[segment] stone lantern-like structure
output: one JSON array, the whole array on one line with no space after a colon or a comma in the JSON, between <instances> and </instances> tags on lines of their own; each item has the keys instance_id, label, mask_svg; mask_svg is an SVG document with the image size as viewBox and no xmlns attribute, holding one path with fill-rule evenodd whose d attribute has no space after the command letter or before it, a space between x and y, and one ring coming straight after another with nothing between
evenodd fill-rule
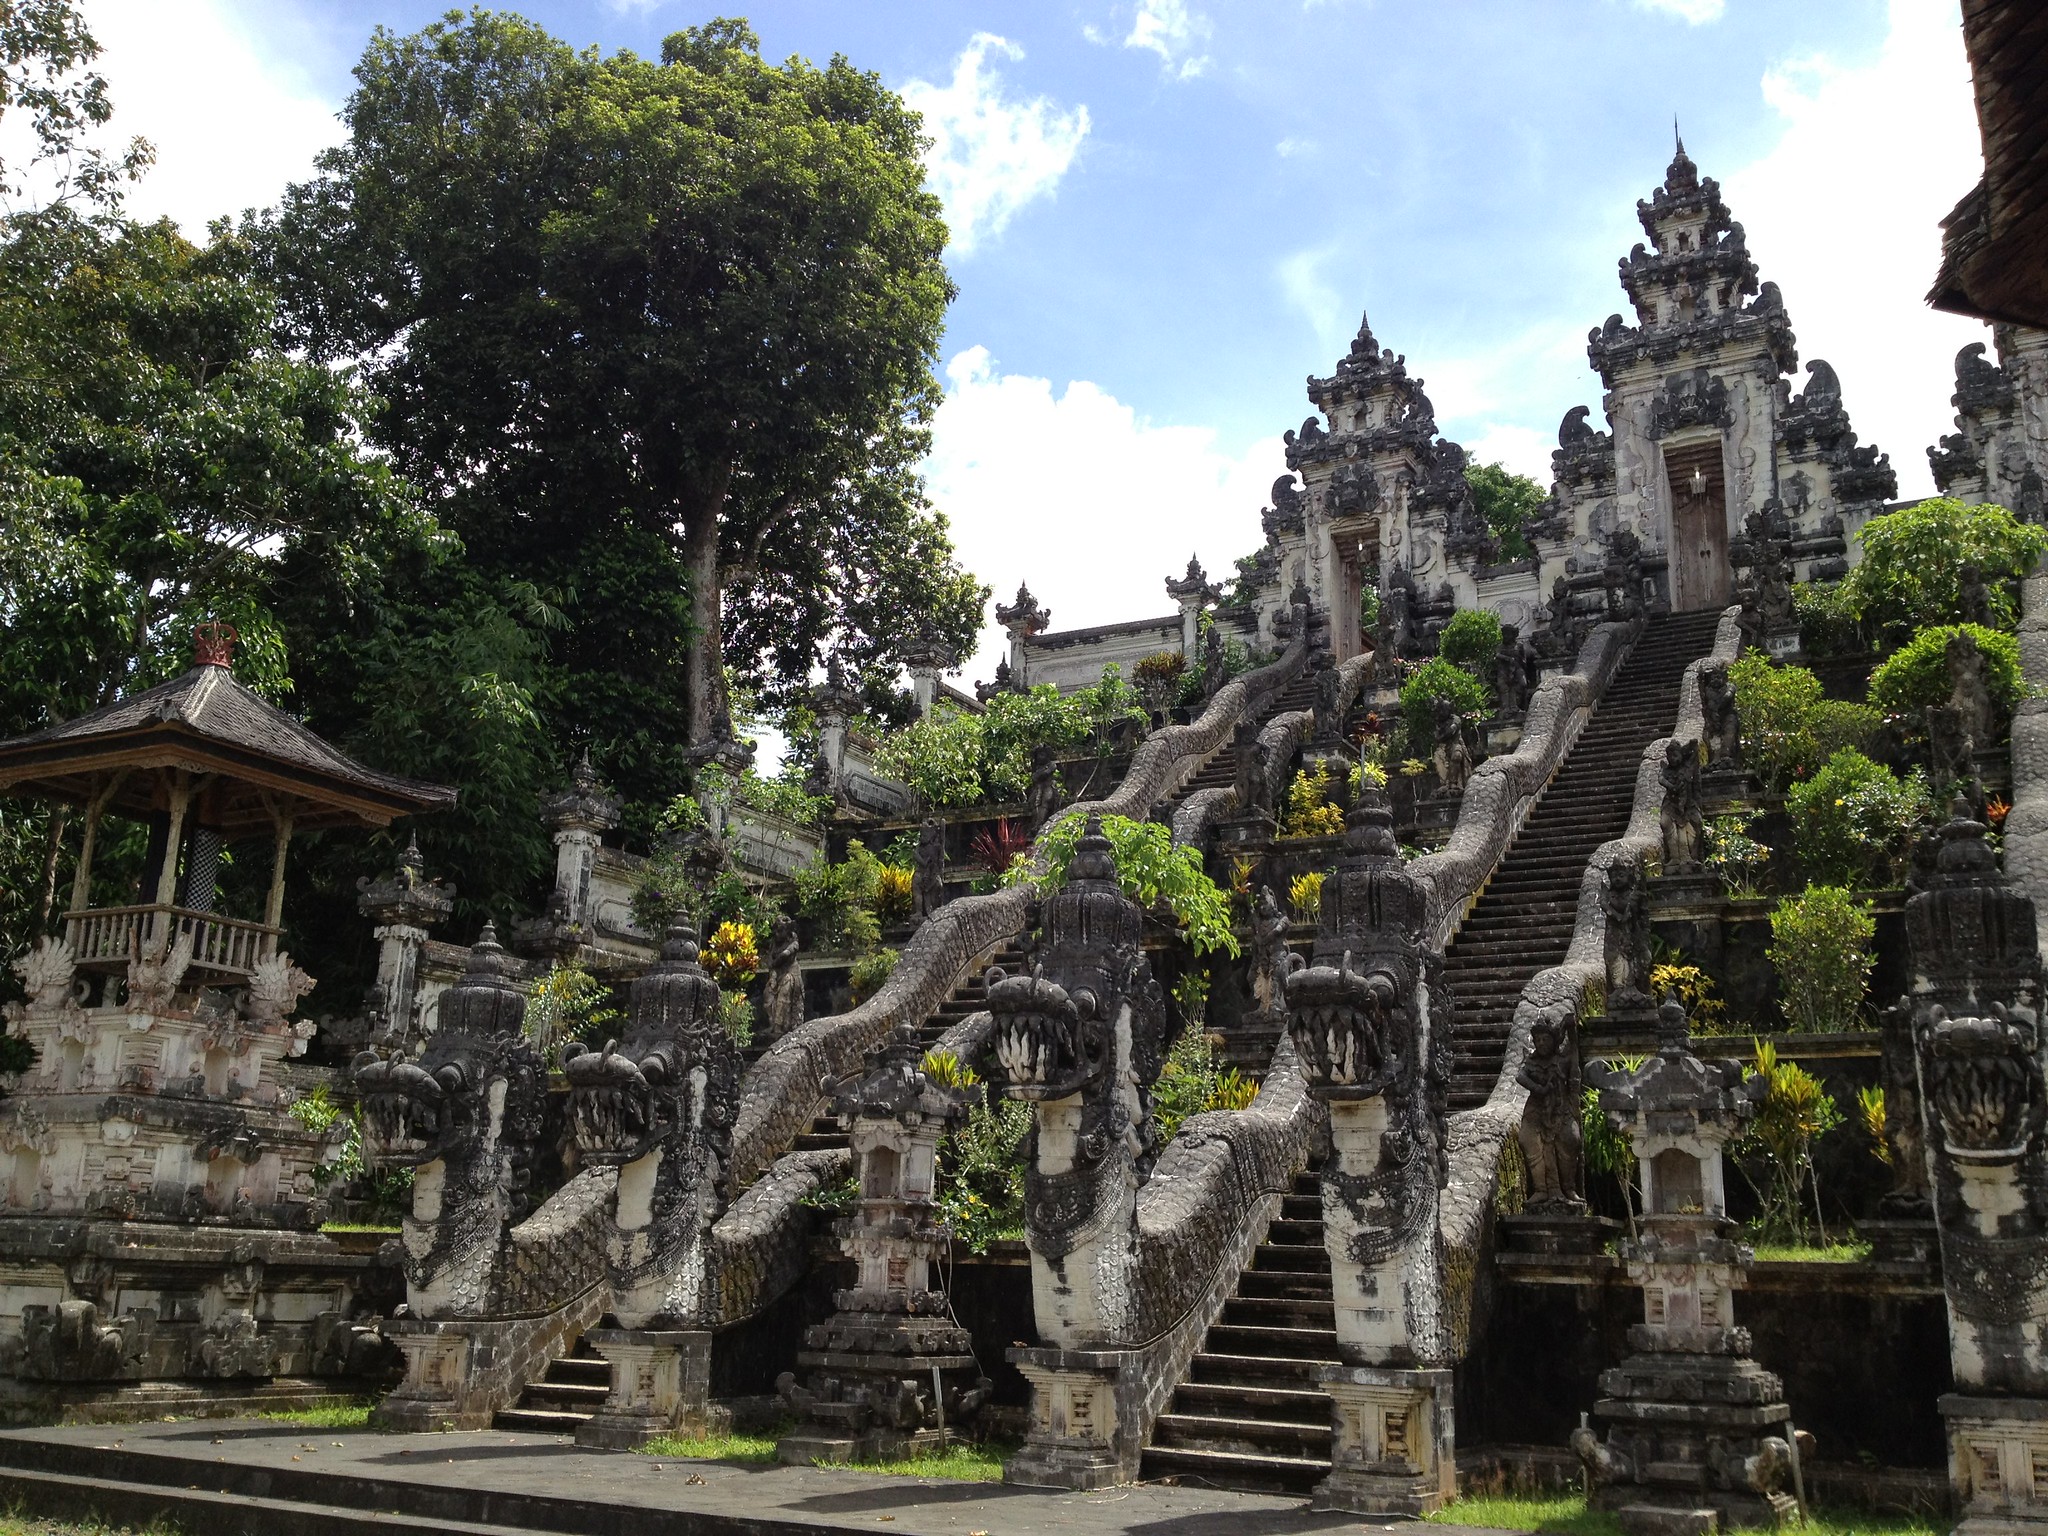
<instances>
[{"instance_id":1,"label":"stone lantern-like structure","mask_svg":"<svg viewBox=\"0 0 2048 1536\"><path fill-rule=\"evenodd\" d=\"M1200 619L1205 608L1217 599L1218 593L1196 556L1191 555L1184 575L1179 578L1168 577L1165 582L1166 594L1178 607L1182 628L1182 652L1191 668L1198 663Z\"/></svg>"},{"instance_id":2,"label":"stone lantern-like structure","mask_svg":"<svg viewBox=\"0 0 2048 1536\"><path fill-rule=\"evenodd\" d=\"M1659 1052L1633 1075L1596 1065L1586 1074L1611 1122L1628 1139L1638 1162L1644 1209L1641 1232L1624 1245L1628 1276L1644 1293L1644 1321L1629 1330L1630 1356L1603 1374L1593 1416L1606 1430L1605 1440L1589 1425L1575 1431L1571 1442L1596 1486L1595 1507L1615 1509L1627 1536L1672 1536L1673 1532L1778 1523L1795 1505L1783 1486L1794 1469L1792 1446L1769 1431L1790 1425L1780 1378L1750 1359L1750 1334L1733 1321L1733 1295L1745 1283L1750 1252L1736 1242L1726 1208L1723 1148L1755 1110L1765 1080L1744 1080L1739 1063L1703 1061L1689 1050L1686 1014L1678 1004L1666 1001L1658 1014Z\"/></svg>"},{"instance_id":3,"label":"stone lantern-like structure","mask_svg":"<svg viewBox=\"0 0 2048 1536\"><path fill-rule=\"evenodd\" d=\"M968 1115L969 1090L935 1084L922 1069L923 1049L913 1028L905 1024L861 1072L837 1085L832 1099L841 1123L849 1131L858 1171L859 1205L842 1227L841 1248L858 1268L853 1288L835 1292L835 1315L806 1331L798 1373L784 1373L777 1382L782 1399L802 1421L777 1447L783 1462L886 1460L942 1449L987 1398L991 1385L980 1373L967 1331L953 1320L946 1292L935 1283L934 1266L949 1241L934 1204L940 1138Z\"/></svg>"},{"instance_id":4,"label":"stone lantern-like structure","mask_svg":"<svg viewBox=\"0 0 2048 1536\"><path fill-rule=\"evenodd\" d=\"M2048 1532L2048 1213L2048 1057L2039 1016L2041 977L2035 905L2001 875L1984 831L1960 799L1940 836L1931 872L1920 876L1905 908L1914 986L1899 1011L1910 1013L1916 1055L1919 1113L1931 1201L1939 1235L1955 1390L1939 1400L1948 1433L1951 1485L1967 1536Z\"/></svg>"},{"instance_id":5,"label":"stone lantern-like structure","mask_svg":"<svg viewBox=\"0 0 2048 1536\"><path fill-rule=\"evenodd\" d=\"M1428 891L1403 865L1385 797L1367 790L1350 812L1344 852L1323 887L1312 962L1284 978L1289 1029L1313 1094L1329 1108L1332 1150L1322 1174L1325 1239L1329 1253L1340 1364L1318 1370L1333 1403L1332 1473L1316 1492L1315 1507L1378 1514L1422 1515L1447 1503L1455 1488L1452 1380L1455 1346L1443 1314L1444 1281L1438 1205L1444 1180L1451 1014L1440 952L1425 939Z\"/></svg>"},{"instance_id":6,"label":"stone lantern-like structure","mask_svg":"<svg viewBox=\"0 0 2048 1536\"><path fill-rule=\"evenodd\" d=\"M432 925L446 920L452 913L456 889L453 884L428 881L416 836L410 840L394 871L373 880L365 876L358 881L358 910L375 923L373 935L379 942L378 975L366 1007L374 1037L386 1045L408 1047L420 1037L422 992L418 964Z\"/></svg>"},{"instance_id":7,"label":"stone lantern-like structure","mask_svg":"<svg viewBox=\"0 0 2048 1536\"><path fill-rule=\"evenodd\" d=\"M995 610L997 622L1005 629L1010 641L1008 663L1011 681L1019 688L1029 685L1027 650L1029 641L1048 629L1051 617L1050 610L1041 606L1025 584L1021 583L1012 604L997 604Z\"/></svg>"}]
</instances>

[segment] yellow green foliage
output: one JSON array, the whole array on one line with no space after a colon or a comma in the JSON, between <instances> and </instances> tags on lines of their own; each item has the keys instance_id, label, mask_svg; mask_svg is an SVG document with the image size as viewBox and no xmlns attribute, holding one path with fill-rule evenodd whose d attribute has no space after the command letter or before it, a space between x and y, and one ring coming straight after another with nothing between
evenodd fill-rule
<instances>
[{"instance_id":1,"label":"yellow green foliage","mask_svg":"<svg viewBox=\"0 0 2048 1536\"><path fill-rule=\"evenodd\" d=\"M1289 788L1286 809L1282 824L1282 835L1292 837L1340 835L1344 829L1344 814L1342 808L1330 802L1333 779L1328 763L1319 761L1314 768L1298 771Z\"/></svg>"},{"instance_id":2,"label":"yellow green foliage","mask_svg":"<svg viewBox=\"0 0 2048 1536\"><path fill-rule=\"evenodd\" d=\"M1658 998L1669 997L1679 1002L1686 1010L1693 1033L1709 1035L1723 1033L1725 1024L1725 1005L1716 993L1712 979L1703 969L1692 965L1663 964L1653 967L1651 974L1651 991Z\"/></svg>"},{"instance_id":3,"label":"yellow green foliage","mask_svg":"<svg viewBox=\"0 0 2048 1536\"><path fill-rule=\"evenodd\" d=\"M719 924L702 948L701 957L705 970L724 986L742 986L757 973L759 963L757 936L750 924L729 920Z\"/></svg>"},{"instance_id":4,"label":"yellow green foliage","mask_svg":"<svg viewBox=\"0 0 2048 1536\"><path fill-rule=\"evenodd\" d=\"M1317 915L1322 887L1326 877L1325 872L1316 871L1303 874L1294 879L1289 886L1289 901L1298 917L1309 920Z\"/></svg>"}]
</instances>

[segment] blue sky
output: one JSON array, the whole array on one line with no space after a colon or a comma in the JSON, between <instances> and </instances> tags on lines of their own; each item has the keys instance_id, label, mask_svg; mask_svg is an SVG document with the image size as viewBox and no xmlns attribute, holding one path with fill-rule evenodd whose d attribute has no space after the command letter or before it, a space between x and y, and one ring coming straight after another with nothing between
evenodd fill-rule
<instances>
[{"instance_id":1,"label":"blue sky","mask_svg":"<svg viewBox=\"0 0 2048 1536\"><path fill-rule=\"evenodd\" d=\"M1924 310L1941 216L1977 175L1977 148L1954 0L1070 0L970 5L922 0L769 0L746 10L770 56L844 54L907 93L938 138L930 170L954 217L956 301L941 364L948 384L929 480L972 566L1004 596L1027 578L1063 627L1168 610L1159 582L1195 549L1214 571L1259 542L1257 511L1279 464L1278 434L1304 416L1303 376L1327 370L1368 307L1378 335L1427 380L1446 433L1542 478L1563 410L1599 395L1583 356L1585 331L1624 304L1613 265L1641 235L1633 211L1670 159L1674 113L1703 172L1720 177L1766 276L1781 283L1805 356L1834 361L1859 430L1889 451L1907 492L1928 489L1924 447L1946 428L1949 358L1983 328ZM410 31L442 11L426 0L83 0L104 41L121 125L158 141L164 163L134 203L193 222L269 198L331 137L351 65L375 24ZM655 51L664 33L717 12L682 0L554 0L517 7L573 44Z\"/></svg>"}]
</instances>

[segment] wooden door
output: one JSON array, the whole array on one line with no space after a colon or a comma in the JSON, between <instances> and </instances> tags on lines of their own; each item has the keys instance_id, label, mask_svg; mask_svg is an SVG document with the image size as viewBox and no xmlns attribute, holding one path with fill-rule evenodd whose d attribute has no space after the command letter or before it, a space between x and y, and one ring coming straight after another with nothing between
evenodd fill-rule
<instances>
[{"instance_id":1,"label":"wooden door","mask_svg":"<svg viewBox=\"0 0 2048 1536\"><path fill-rule=\"evenodd\" d=\"M1668 558L1673 610L1688 611L1726 607L1732 582L1728 559L1728 515L1719 441L1669 451L1665 459L1673 510Z\"/></svg>"}]
</instances>

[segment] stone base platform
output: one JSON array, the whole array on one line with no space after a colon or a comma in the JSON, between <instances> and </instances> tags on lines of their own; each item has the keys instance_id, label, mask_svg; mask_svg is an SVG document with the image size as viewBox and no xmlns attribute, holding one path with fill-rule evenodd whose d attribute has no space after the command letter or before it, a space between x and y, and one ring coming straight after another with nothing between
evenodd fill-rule
<instances>
[{"instance_id":1,"label":"stone base platform","mask_svg":"<svg viewBox=\"0 0 2048 1536\"><path fill-rule=\"evenodd\" d=\"M585 1450L562 1437L495 1431L399 1435L247 1420L159 1423L114 1429L90 1426L0 1432L0 1500L24 1512L68 1521L93 1518L139 1530L174 1524L189 1536L389 1536L397 1529L437 1536L835 1536L888 1530L898 1536L964 1536L977 1530L1009 1536L1110 1536L1127 1531L1201 1536L1278 1536L1369 1529L1351 1515L1309 1512L1300 1500L1151 1484L1084 1493L879 1475L810 1467L745 1465ZM1437 1536L1465 1536L1472 1528L1444 1525Z\"/></svg>"}]
</instances>

